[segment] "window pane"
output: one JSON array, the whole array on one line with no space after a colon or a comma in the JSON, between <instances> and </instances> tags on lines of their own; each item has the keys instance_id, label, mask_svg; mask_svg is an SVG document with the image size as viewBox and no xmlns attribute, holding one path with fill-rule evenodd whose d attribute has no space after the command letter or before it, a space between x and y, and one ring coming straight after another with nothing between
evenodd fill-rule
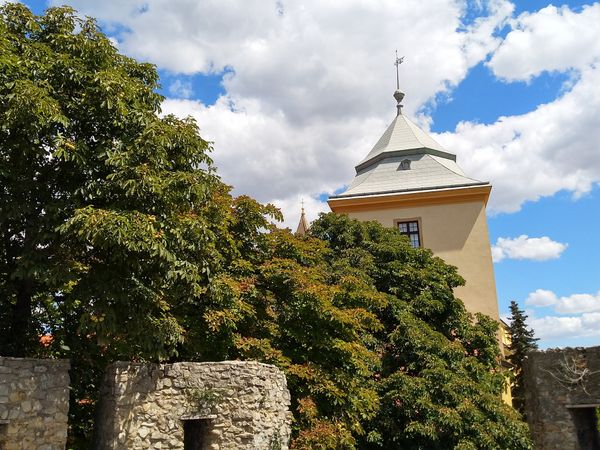
<instances>
[{"instance_id":1,"label":"window pane","mask_svg":"<svg viewBox=\"0 0 600 450\"><path fill-rule=\"evenodd\" d=\"M411 243L414 248L416 248L420 246L419 239L419 235L417 234L411 234L410 237Z\"/></svg>"},{"instance_id":2,"label":"window pane","mask_svg":"<svg viewBox=\"0 0 600 450\"><path fill-rule=\"evenodd\" d=\"M408 224L406 223L400 223L399 226L400 231L403 232L407 232L408 230Z\"/></svg>"},{"instance_id":3,"label":"window pane","mask_svg":"<svg viewBox=\"0 0 600 450\"><path fill-rule=\"evenodd\" d=\"M418 231L418 226L417 222L409 222L409 231L414 232Z\"/></svg>"}]
</instances>

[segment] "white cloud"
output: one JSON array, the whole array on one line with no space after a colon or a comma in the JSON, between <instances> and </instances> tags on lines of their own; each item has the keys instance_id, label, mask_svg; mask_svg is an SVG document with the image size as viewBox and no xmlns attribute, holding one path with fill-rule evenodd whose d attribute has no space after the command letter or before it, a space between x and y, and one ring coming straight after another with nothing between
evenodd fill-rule
<instances>
[{"instance_id":1,"label":"white cloud","mask_svg":"<svg viewBox=\"0 0 600 450\"><path fill-rule=\"evenodd\" d=\"M125 2L118 0L95 2L72 0L70 4L83 13L98 17L108 30L117 34L121 51L175 73L219 73L228 68L223 83L227 95L213 106L170 99L164 103L164 111L195 115L207 137L215 142L214 156L223 179L236 187L237 192L250 194L262 201L277 201L284 205L294 205L301 195L315 197L323 191L331 192L351 180L354 166L370 149L393 116L395 103L391 95L395 87L393 61L394 49L406 56L401 75L402 89L406 91L405 112L414 113L437 93L448 91L465 77L469 69L486 57L500 42L492 33L512 14L513 6L508 0L489 0L480 18L466 26L462 21L465 4L456 0L408 1L385 0L374 2L351 0L345 2L248 0L243 2L236 1L156 0Z\"/></svg>"},{"instance_id":2,"label":"white cloud","mask_svg":"<svg viewBox=\"0 0 600 450\"><path fill-rule=\"evenodd\" d=\"M563 251L567 248L567 244L562 243L551 240L549 237L531 238L526 235L521 235L516 238L498 238L496 244L492 246L492 255L494 262L499 262L505 259L521 259L540 261L559 258Z\"/></svg>"},{"instance_id":3,"label":"white cloud","mask_svg":"<svg viewBox=\"0 0 600 450\"><path fill-rule=\"evenodd\" d=\"M547 290L539 289L529 294L526 300L526 304L530 306L539 307L553 306L555 311L560 314L574 314L600 312L600 291L595 294L573 294L569 296L558 297L554 292Z\"/></svg>"},{"instance_id":4,"label":"white cloud","mask_svg":"<svg viewBox=\"0 0 600 450\"><path fill-rule=\"evenodd\" d=\"M517 116L500 117L494 124L460 123L454 133L446 133L438 137L443 144L458 152L459 160L468 174L480 179L490 180L495 187L489 204L491 212L513 212L519 210L525 201L537 201L540 197L551 196L562 190L570 191L576 197L586 194L600 181L600 116L596 113L600 108L600 92L597 87L600 83L600 3L584 7L578 14L565 7L549 6L535 13L524 13L509 22L512 29L492 56L488 65L496 75L507 80L528 80L544 71L575 71L566 85L562 96L550 103L541 105L529 113Z\"/></svg>"},{"instance_id":5,"label":"white cloud","mask_svg":"<svg viewBox=\"0 0 600 450\"><path fill-rule=\"evenodd\" d=\"M70 4L82 12L125 27L128 31L119 34L121 50L135 57L150 61L174 73L219 72L230 66L234 73L225 80L226 90L236 101L249 98L259 99L265 110L282 111L288 117L301 122L357 116L366 117L386 111L393 113L393 52L396 47L407 58L402 77L403 87L409 94L406 99L408 111L414 111L434 94L461 81L469 68L483 59L500 42L491 34L512 13L513 5L505 0L488 0L489 16L483 16L466 28L461 21L463 3L451 0L437 0L428 2L384 0L376 2L349 0L345 2L298 1L230 0L217 2L190 0L156 0L129 2L109 0L98 3L81 0L71 0Z\"/></svg>"},{"instance_id":6,"label":"white cloud","mask_svg":"<svg viewBox=\"0 0 600 450\"><path fill-rule=\"evenodd\" d=\"M203 136L214 143L215 150L212 155L225 182L233 184L235 194L249 193L260 201L276 203L286 214L285 225L295 229L299 216L301 196L305 198L308 218L313 220L319 211L328 210L327 205L313 199L321 192L331 192L344 183L349 172L353 171L353 163L363 156L363 149L370 143L363 137L373 125L373 120L362 121L357 119L324 127L316 125L305 130L299 130L287 122L282 114L273 116L262 111L259 102L247 101L243 107L232 109L228 97L221 97L216 104L208 107L197 101L168 99L162 104L163 112L184 116L190 115L196 118ZM350 141L346 147L335 146L335 139L340 135L347 135Z\"/></svg>"},{"instance_id":7,"label":"white cloud","mask_svg":"<svg viewBox=\"0 0 600 450\"><path fill-rule=\"evenodd\" d=\"M174 73L220 72L228 68L223 84L227 95L214 106L168 99L164 110L196 116L206 136L215 141L215 158L224 181L262 201L276 201L292 205L302 195L330 192L351 180L354 165L364 157L395 114L391 94L394 88L393 52L396 47L406 58L401 75L402 88L407 92L405 112L414 116L422 105L461 82L469 69L492 53L491 66L499 76L525 79L544 70L562 70L573 67L581 71L573 80L573 89L553 102L520 116L502 117L494 124L460 123L455 132L439 135L440 142L457 155L468 176L493 182L494 188L489 206L491 212L515 212L525 203L566 189L576 196L585 195L600 178L600 115L600 70L595 64L598 44L590 42L590 35L598 36L597 4L578 13L550 7L509 21L514 7L508 0L484 1L486 13L466 27L461 21L467 3L453 0L418 1L379 1L349 0L345 2L249 0L243 3L233 0L216 2L191 0L103 1L71 0L69 4L99 19L118 35L120 49L134 57L150 61ZM504 42L493 32L508 22L513 28ZM547 39L542 30L557 29L564 39ZM530 67L519 62L521 57L535 62ZM419 114L418 121L426 125L430 119ZM569 34L575 25L583 31Z\"/></svg>"},{"instance_id":8,"label":"white cloud","mask_svg":"<svg viewBox=\"0 0 600 450\"><path fill-rule=\"evenodd\" d=\"M555 307L556 312L564 314L582 313L591 312L600 312L600 291L594 295L595 294L573 294L567 297L561 297Z\"/></svg>"},{"instance_id":9,"label":"white cloud","mask_svg":"<svg viewBox=\"0 0 600 450\"><path fill-rule=\"evenodd\" d=\"M562 346L572 343L572 345L577 345L583 339L593 337L600 336L600 312L591 312L573 311L568 315L557 315L549 314L541 317L537 317L535 308L554 305L561 301L553 292L545 290L540 289L530 294L526 301L527 305L534 308L525 310L527 317L527 327L533 329L535 337L539 339L538 345L542 348L548 347L553 342ZM509 323L508 318L503 316L504 321Z\"/></svg>"},{"instance_id":10,"label":"white cloud","mask_svg":"<svg viewBox=\"0 0 600 450\"><path fill-rule=\"evenodd\" d=\"M570 338L582 338L587 337L600 336L600 313L585 313L580 316L569 316L563 317L549 316L538 318L532 318L529 322L535 333L535 336L543 340L555 339L559 338L563 341Z\"/></svg>"},{"instance_id":11,"label":"white cloud","mask_svg":"<svg viewBox=\"0 0 600 450\"><path fill-rule=\"evenodd\" d=\"M535 308L552 306L555 312L541 317L535 317L535 311L528 311L528 324L533 328L536 337L540 338L540 344L544 346L544 341L558 339L564 344L566 340L600 336L600 291L594 295L590 294L573 294L569 296L558 297L553 291L539 289L529 294L525 302L529 306Z\"/></svg>"},{"instance_id":12,"label":"white cloud","mask_svg":"<svg viewBox=\"0 0 600 450\"><path fill-rule=\"evenodd\" d=\"M171 83L169 87L169 92L173 97L186 99L191 97L193 93L192 87L190 81L184 81L177 79Z\"/></svg>"},{"instance_id":13,"label":"white cloud","mask_svg":"<svg viewBox=\"0 0 600 450\"><path fill-rule=\"evenodd\" d=\"M467 173L479 179L490 180L495 187L488 207L493 212L516 212L525 201L535 201L544 196L551 196L561 190L571 191L575 196L585 195L600 179L600 117L597 113L600 108L600 69L595 67L583 69L580 79L571 90L552 103L541 105L532 112L518 116L502 117L496 122L490 125L467 122L461 122L454 133L444 133L437 136L441 143L458 154L458 161Z\"/></svg>"},{"instance_id":14,"label":"white cloud","mask_svg":"<svg viewBox=\"0 0 600 450\"><path fill-rule=\"evenodd\" d=\"M571 69L582 69L600 57L600 2L592 5L584 6L581 12L577 13L564 6L558 8L551 5L534 13L524 13L511 22L511 30L489 62L489 66L497 76L510 80L528 80L544 71L563 71Z\"/></svg>"},{"instance_id":15,"label":"white cloud","mask_svg":"<svg viewBox=\"0 0 600 450\"><path fill-rule=\"evenodd\" d=\"M547 290L542 289L538 289L530 294L526 300L526 304L530 306L539 307L544 307L554 305L558 302L558 298L554 292Z\"/></svg>"}]
</instances>

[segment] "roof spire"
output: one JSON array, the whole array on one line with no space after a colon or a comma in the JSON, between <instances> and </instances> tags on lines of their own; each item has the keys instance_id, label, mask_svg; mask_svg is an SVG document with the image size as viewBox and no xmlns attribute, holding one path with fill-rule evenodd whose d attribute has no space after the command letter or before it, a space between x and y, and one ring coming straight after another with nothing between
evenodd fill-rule
<instances>
[{"instance_id":1,"label":"roof spire","mask_svg":"<svg viewBox=\"0 0 600 450\"><path fill-rule=\"evenodd\" d=\"M398 53L396 49L396 56L394 65L396 66L396 74L397 88L393 95L397 102L397 116L401 115L401 110L403 105L400 103L403 99L405 94L399 90L399 65L403 63L404 57L398 57Z\"/></svg>"},{"instance_id":2,"label":"roof spire","mask_svg":"<svg viewBox=\"0 0 600 450\"><path fill-rule=\"evenodd\" d=\"M307 220L305 216L304 203L303 197L301 200L301 215L299 223L296 231L296 235L305 235L308 231L310 227Z\"/></svg>"}]
</instances>

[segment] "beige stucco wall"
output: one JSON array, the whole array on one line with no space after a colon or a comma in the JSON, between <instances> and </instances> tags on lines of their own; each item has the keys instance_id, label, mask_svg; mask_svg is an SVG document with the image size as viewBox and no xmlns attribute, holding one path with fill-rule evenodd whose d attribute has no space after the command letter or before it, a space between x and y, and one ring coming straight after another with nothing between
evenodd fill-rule
<instances>
[{"instance_id":1,"label":"beige stucco wall","mask_svg":"<svg viewBox=\"0 0 600 450\"><path fill-rule=\"evenodd\" d=\"M361 220L376 220L385 226L392 227L398 220L416 219L420 220L422 245L432 251L447 262L458 267L460 274L466 279L466 286L455 289L456 295L461 298L470 312L481 312L497 320L499 319L496 290L484 202L478 200L473 202L440 204L412 207L398 207L348 212L349 216Z\"/></svg>"}]
</instances>

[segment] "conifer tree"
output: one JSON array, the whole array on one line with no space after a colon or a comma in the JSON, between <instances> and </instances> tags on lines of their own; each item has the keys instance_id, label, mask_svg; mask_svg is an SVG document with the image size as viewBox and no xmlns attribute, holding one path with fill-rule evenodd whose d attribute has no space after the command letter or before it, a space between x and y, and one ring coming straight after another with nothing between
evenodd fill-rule
<instances>
[{"instance_id":1,"label":"conifer tree","mask_svg":"<svg viewBox=\"0 0 600 450\"><path fill-rule=\"evenodd\" d=\"M509 318L510 324L508 328L511 340L509 347L510 352L507 358L510 363L514 366L514 376L512 392L513 402L513 407L523 414L524 412L524 391L522 375L523 362L528 352L538 348L537 343L538 339L534 337L534 330L528 329L526 324L527 316L522 309L521 311L518 305L515 301L511 301L510 307L511 317Z\"/></svg>"}]
</instances>

